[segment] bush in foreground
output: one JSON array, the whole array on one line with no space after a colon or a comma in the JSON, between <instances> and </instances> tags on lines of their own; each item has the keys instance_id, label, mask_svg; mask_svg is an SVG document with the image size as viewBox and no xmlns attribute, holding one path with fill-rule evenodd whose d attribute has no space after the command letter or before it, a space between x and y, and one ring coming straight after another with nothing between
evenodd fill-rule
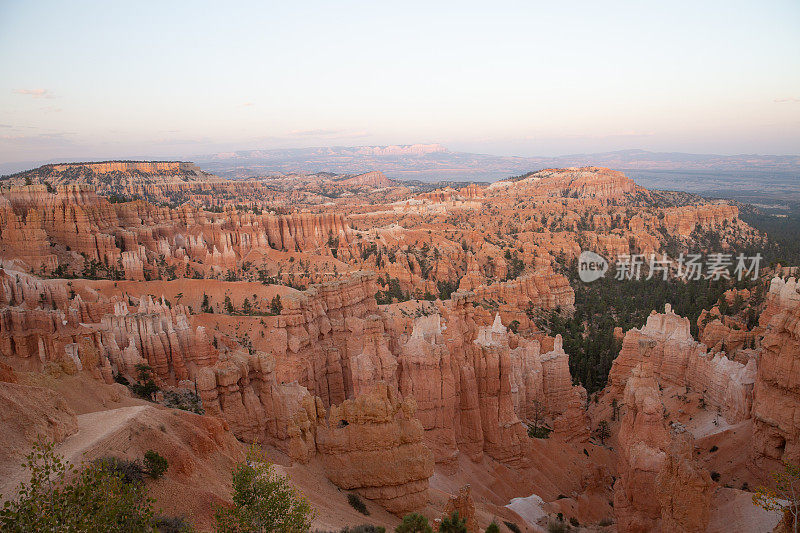
<instances>
[{"instance_id":1,"label":"bush in foreground","mask_svg":"<svg viewBox=\"0 0 800 533\"><path fill-rule=\"evenodd\" d=\"M29 482L20 484L15 499L7 501L0 512L0 531L15 533L38 531L70 531L141 532L152 531L153 523L152 501L147 495L146 487L140 482L126 482L120 472L112 467L109 462L102 460L90 464L79 472L75 472L74 466L55 453L53 444L40 439L34 445L24 464L31 476Z\"/></svg>"},{"instance_id":2,"label":"bush in foreground","mask_svg":"<svg viewBox=\"0 0 800 533\"><path fill-rule=\"evenodd\" d=\"M309 531L314 512L307 500L295 491L286 478L274 472L271 465L256 447L251 447L244 462L236 463L233 472L233 507L219 507L215 513L216 531L220 533L255 533L259 532L298 533Z\"/></svg>"}]
</instances>

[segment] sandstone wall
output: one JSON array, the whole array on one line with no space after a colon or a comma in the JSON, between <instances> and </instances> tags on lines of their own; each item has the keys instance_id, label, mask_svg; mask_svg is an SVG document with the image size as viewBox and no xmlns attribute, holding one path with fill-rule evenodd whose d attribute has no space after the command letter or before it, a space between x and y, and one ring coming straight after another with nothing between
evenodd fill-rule
<instances>
[{"instance_id":1,"label":"sandstone wall","mask_svg":"<svg viewBox=\"0 0 800 533\"><path fill-rule=\"evenodd\" d=\"M613 363L609 375L608 390L617 397L621 396L632 369L646 358L650 360L654 375L660 381L686 387L703 395L707 403L719 408L731 424L750 418L750 414L757 363L754 356L745 364L727 358L724 353L709 354L704 346L691 338L688 319L675 315L668 304L664 314L651 313L644 328L629 330L625 335L620 353Z\"/></svg>"},{"instance_id":2,"label":"sandstone wall","mask_svg":"<svg viewBox=\"0 0 800 533\"><path fill-rule=\"evenodd\" d=\"M614 486L614 508L618 530L622 532L646 532L659 530L661 516L661 507L657 496L658 490L657 477L666 460L665 447L670 440L663 418L664 407L660 400L658 385L649 361L644 361L633 369L625 387L624 400L627 410L622 419L618 437L618 478Z\"/></svg>"},{"instance_id":3,"label":"sandstone wall","mask_svg":"<svg viewBox=\"0 0 800 533\"><path fill-rule=\"evenodd\" d=\"M784 460L796 463L800 462L800 299L797 281L793 278L784 281L776 277L772 282L767 297L767 308L761 318L761 325L766 329L762 344L762 351L756 379L753 406L754 431L753 438L753 457L757 464L763 464L762 459Z\"/></svg>"}]
</instances>

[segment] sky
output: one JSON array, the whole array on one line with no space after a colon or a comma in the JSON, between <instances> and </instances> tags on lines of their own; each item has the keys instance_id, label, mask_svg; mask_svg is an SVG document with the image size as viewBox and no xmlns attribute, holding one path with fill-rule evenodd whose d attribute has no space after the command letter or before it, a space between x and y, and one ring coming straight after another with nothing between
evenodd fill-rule
<instances>
[{"instance_id":1,"label":"sky","mask_svg":"<svg viewBox=\"0 0 800 533\"><path fill-rule=\"evenodd\" d=\"M797 0L581 2L532 1L336 2L71 1L0 0L0 162L151 157L172 158L223 151L316 146L440 143L454 150L504 155L541 156L629 149L728 154L800 154L800 4Z\"/></svg>"}]
</instances>

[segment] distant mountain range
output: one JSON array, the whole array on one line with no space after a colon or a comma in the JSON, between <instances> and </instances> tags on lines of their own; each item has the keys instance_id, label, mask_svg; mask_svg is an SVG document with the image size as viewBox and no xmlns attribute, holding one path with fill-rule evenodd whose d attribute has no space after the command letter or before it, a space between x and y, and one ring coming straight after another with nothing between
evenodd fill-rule
<instances>
[{"instance_id":1,"label":"distant mountain range","mask_svg":"<svg viewBox=\"0 0 800 533\"><path fill-rule=\"evenodd\" d=\"M759 155L755 154L723 155L632 150L587 154L574 154L555 157L513 157L450 151L440 144L417 144L413 145L338 147L245 151L196 156L191 159L205 170L219 175L236 178L279 173L314 173L319 172L352 173L380 170L390 178L427 181L491 181L540 169L576 166L601 166L623 171L647 188L680 190L712 196L731 197L748 201L777 200L800 201L800 155Z\"/></svg>"},{"instance_id":2,"label":"distant mountain range","mask_svg":"<svg viewBox=\"0 0 800 533\"><path fill-rule=\"evenodd\" d=\"M241 178L279 174L328 172L339 174L357 174L381 170L388 178L428 182L451 181L492 181L541 169L577 166L600 166L622 171L647 188L685 191L704 195L734 198L745 201L776 201L800 202L800 155L760 155L754 154L724 155L628 150L588 154L575 154L552 157L513 157L452 151L439 144L415 144L408 145L333 147L240 151L198 155L186 158L194 162L207 172L230 178ZM0 165L0 173L22 170L17 163Z\"/></svg>"},{"instance_id":3,"label":"distant mountain range","mask_svg":"<svg viewBox=\"0 0 800 533\"><path fill-rule=\"evenodd\" d=\"M451 151L439 144L416 144L411 145L302 148L294 149L238 151L195 156L191 159L205 168L221 175L239 177L278 172L326 172L348 173L372 170L381 170L392 178L449 179L459 176L489 181L517 173L550 167L581 166L604 166L616 169L631 169L664 171L685 170L712 171L769 171L800 172L800 155L779 156L749 154L735 155L692 154L672 152L651 152L643 150L629 150L589 154L575 154L553 157L514 157Z\"/></svg>"}]
</instances>

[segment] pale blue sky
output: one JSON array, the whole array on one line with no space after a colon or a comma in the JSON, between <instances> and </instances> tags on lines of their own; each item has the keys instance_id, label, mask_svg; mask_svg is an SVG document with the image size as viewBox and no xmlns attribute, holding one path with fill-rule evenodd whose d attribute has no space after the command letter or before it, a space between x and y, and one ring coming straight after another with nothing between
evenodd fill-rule
<instances>
[{"instance_id":1,"label":"pale blue sky","mask_svg":"<svg viewBox=\"0 0 800 533\"><path fill-rule=\"evenodd\" d=\"M520 2L221 2L135 1L117 2L0 0L0 162L63 158L179 157L193 154L240 149L336 145L442 143L453 149L501 154L548 155L633 148L704 153L800 153L800 1Z\"/></svg>"}]
</instances>

